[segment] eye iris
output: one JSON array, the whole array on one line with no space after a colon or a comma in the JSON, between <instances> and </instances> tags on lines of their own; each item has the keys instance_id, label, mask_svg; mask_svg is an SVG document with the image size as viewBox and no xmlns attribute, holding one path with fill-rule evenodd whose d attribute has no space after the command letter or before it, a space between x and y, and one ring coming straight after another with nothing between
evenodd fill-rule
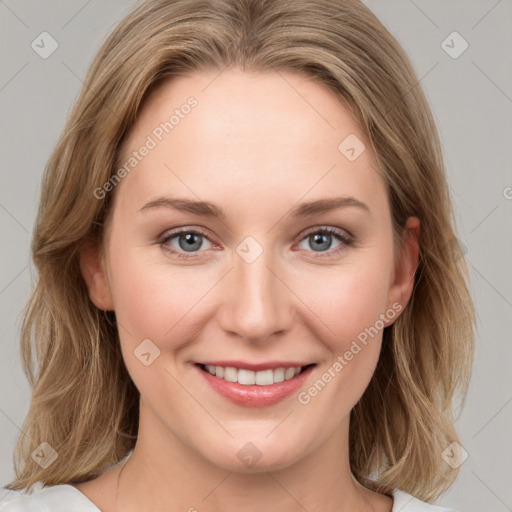
<instances>
[{"instance_id":1,"label":"eye iris","mask_svg":"<svg viewBox=\"0 0 512 512\"><path fill-rule=\"evenodd\" d=\"M188 252L191 252L200 248L202 244L202 240L201 239L202 235L194 233L186 233L188 234L183 234L179 236L179 244L181 249ZM182 243L183 239L187 242Z\"/></svg>"},{"instance_id":2,"label":"eye iris","mask_svg":"<svg viewBox=\"0 0 512 512\"><path fill-rule=\"evenodd\" d=\"M315 234L310 236L309 239L310 241L314 241L315 243L320 242L320 245L317 245L317 249L318 248L322 251L326 250L330 247L331 243L331 238L333 237L329 234L325 233L319 234L321 233L317 233ZM311 245L314 247L314 244Z\"/></svg>"}]
</instances>

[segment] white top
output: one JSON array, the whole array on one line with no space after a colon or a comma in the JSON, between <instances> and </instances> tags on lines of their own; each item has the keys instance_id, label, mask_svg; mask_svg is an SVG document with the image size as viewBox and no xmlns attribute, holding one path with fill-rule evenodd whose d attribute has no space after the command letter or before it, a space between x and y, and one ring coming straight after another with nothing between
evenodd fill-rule
<instances>
[{"instance_id":1,"label":"white top","mask_svg":"<svg viewBox=\"0 0 512 512\"><path fill-rule=\"evenodd\" d=\"M29 494L22 491L8 491L8 495L0 501L0 512L102 512L99 508L77 489L68 483L40 488ZM409 494L396 489L393 493L394 502L392 512L458 512L454 509L435 506L419 500Z\"/></svg>"}]
</instances>

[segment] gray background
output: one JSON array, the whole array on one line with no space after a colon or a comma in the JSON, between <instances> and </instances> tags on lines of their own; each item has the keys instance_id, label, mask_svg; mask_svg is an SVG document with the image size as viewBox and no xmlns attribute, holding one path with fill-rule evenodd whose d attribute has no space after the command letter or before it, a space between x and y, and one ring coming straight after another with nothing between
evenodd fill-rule
<instances>
[{"instance_id":1,"label":"gray background","mask_svg":"<svg viewBox=\"0 0 512 512\"><path fill-rule=\"evenodd\" d=\"M473 377L467 402L457 422L462 444L468 455L456 484L436 502L465 511L512 511L512 346L510 334L512 326L512 60L512 0L364 0L408 52L432 107L444 148L448 177L455 204L460 242L465 246L473 294L478 312L477 347ZM132 1L0 0L0 113L0 149L1 153L0 222L2 255L0 275L1 340L0 377L0 486L13 479L12 449L30 402L30 389L22 371L18 349L18 337L23 308L29 295L33 271L29 259L29 249L43 169L81 86L87 67L104 38L136 2ZM60 46L46 59L41 58L30 45L42 31L50 33ZM469 43L468 49L454 60L440 45L455 30Z\"/></svg>"}]
</instances>

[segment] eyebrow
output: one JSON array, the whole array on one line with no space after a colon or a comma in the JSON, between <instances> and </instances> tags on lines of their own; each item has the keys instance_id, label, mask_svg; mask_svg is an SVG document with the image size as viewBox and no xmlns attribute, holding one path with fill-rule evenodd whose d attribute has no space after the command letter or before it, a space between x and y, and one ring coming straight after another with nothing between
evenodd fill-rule
<instances>
[{"instance_id":1,"label":"eyebrow","mask_svg":"<svg viewBox=\"0 0 512 512\"><path fill-rule=\"evenodd\" d=\"M224 211L219 207L212 203L205 201L196 201L182 198L160 197L145 204L138 212L141 212L160 207L165 207L206 217L219 218L226 221L227 217ZM357 207L370 213L369 207L364 203L353 197L348 196L342 197L328 198L302 203L292 209L290 213L291 216L307 218L316 215L344 207Z\"/></svg>"}]
</instances>

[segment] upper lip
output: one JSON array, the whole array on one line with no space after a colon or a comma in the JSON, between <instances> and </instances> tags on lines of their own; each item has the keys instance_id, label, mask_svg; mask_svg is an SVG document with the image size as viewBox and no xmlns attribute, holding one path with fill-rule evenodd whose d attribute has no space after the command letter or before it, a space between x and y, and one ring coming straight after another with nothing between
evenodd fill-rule
<instances>
[{"instance_id":1,"label":"upper lip","mask_svg":"<svg viewBox=\"0 0 512 512\"><path fill-rule=\"evenodd\" d=\"M260 371L279 368L302 367L314 364L309 362L299 361L271 361L259 363L254 363L238 360L222 360L220 361L217 360L213 361L201 361L196 363L202 365L229 367L233 367L239 369L244 369L254 371Z\"/></svg>"}]
</instances>

